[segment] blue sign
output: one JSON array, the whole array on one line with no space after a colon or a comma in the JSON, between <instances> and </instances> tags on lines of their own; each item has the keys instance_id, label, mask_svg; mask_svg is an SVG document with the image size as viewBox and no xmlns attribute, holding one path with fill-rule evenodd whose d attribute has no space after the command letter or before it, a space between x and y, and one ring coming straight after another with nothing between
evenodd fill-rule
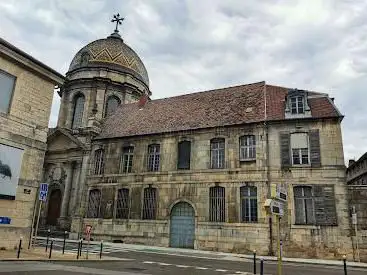
<instances>
[{"instance_id":1,"label":"blue sign","mask_svg":"<svg viewBox=\"0 0 367 275\"><path fill-rule=\"evenodd\" d=\"M0 224L10 224L11 222L11 218L7 217L0 217Z\"/></svg>"},{"instance_id":2,"label":"blue sign","mask_svg":"<svg viewBox=\"0 0 367 275\"><path fill-rule=\"evenodd\" d=\"M44 203L47 199L48 189L48 184L46 183L41 183L40 187L39 198L40 201L44 201Z\"/></svg>"}]
</instances>

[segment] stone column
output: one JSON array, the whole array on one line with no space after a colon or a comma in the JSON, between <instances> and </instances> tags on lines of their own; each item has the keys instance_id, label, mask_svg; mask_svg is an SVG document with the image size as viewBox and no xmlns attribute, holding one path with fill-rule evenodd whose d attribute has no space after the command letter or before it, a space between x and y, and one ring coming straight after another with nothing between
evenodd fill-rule
<instances>
[{"instance_id":1,"label":"stone column","mask_svg":"<svg viewBox=\"0 0 367 275\"><path fill-rule=\"evenodd\" d=\"M80 185L80 177L82 169L81 161L77 161L74 168L74 187L73 194L71 194L72 201L71 203L72 209L72 213L69 214L72 216L78 216L79 211L78 200Z\"/></svg>"},{"instance_id":2,"label":"stone column","mask_svg":"<svg viewBox=\"0 0 367 275\"><path fill-rule=\"evenodd\" d=\"M70 162L66 164L67 169L66 170L67 176L63 194L61 209L60 218L60 225L62 228L66 228L66 224L68 219L68 209L70 197L70 193L73 179L73 175L74 169L73 164L74 163Z\"/></svg>"}]
</instances>

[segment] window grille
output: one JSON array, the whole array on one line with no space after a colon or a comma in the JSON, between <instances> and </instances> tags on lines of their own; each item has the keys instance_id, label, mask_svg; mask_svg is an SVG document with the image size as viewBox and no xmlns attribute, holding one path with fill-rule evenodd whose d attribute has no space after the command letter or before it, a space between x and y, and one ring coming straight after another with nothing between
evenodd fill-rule
<instances>
[{"instance_id":1,"label":"window grille","mask_svg":"<svg viewBox=\"0 0 367 275\"><path fill-rule=\"evenodd\" d=\"M240 138L240 160L251 160L256 158L256 140L254 135L247 135Z\"/></svg>"},{"instance_id":2,"label":"window grille","mask_svg":"<svg viewBox=\"0 0 367 275\"><path fill-rule=\"evenodd\" d=\"M211 141L211 168L214 169L225 168L225 140L223 139L215 139Z\"/></svg>"},{"instance_id":3,"label":"window grille","mask_svg":"<svg viewBox=\"0 0 367 275\"><path fill-rule=\"evenodd\" d=\"M257 222L258 218L257 199L257 188L255 187L250 187L244 186L240 188L241 204L241 221L244 222Z\"/></svg>"},{"instance_id":4,"label":"window grille","mask_svg":"<svg viewBox=\"0 0 367 275\"><path fill-rule=\"evenodd\" d=\"M73 117L72 124L72 128L77 128L81 126L82 126L83 114L84 110L85 98L83 95L80 94L75 97L74 104Z\"/></svg>"},{"instance_id":5,"label":"window grille","mask_svg":"<svg viewBox=\"0 0 367 275\"><path fill-rule=\"evenodd\" d=\"M148 146L148 171L159 171L160 161L160 145L158 144L153 144Z\"/></svg>"},{"instance_id":6,"label":"window grille","mask_svg":"<svg viewBox=\"0 0 367 275\"><path fill-rule=\"evenodd\" d=\"M131 173L132 171L133 160L134 152L134 147L130 146L131 147L124 147L123 150L120 163L120 173Z\"/></svg>"},{"instance_id":7,"label":"window grille","mask_svg":"<svg viewBox=\"0 0 367 275\"><path fill-rule=\"evenodd\" d=\"M99 149L95 151L94 168L94 174L97 175L103 174L104 170L104 151L103 149Z\"/></svg>"},{"instance_id":8,"label":"window grille","mask_svg":"<svg viewBox=\"0 0 367 275\"><path fill-rule=\"evenodd\" d=\"M210 195L210 212L209 214L211 223L212 222L225 222L225 188L220 186L210 187L209 197Z\"/></svg>"},{"instance_id":9,"label":"window grille","mask_svg":"<svg viewBox=\"0 0 367 275\"><path fill-rule=\"evenodd\" d=\"M291 113L294 114L303 114L304 112L304 97L302 96L296 96L291 98Z\"/></svg>"},{"instance_id":10,"label":"window grille","mask_svg":"<svg viewBox=\"0 0 367 275\"><path fill-rule=\"evenodd\" d=\"M149 187L144 189L143 208L142 219L152 220L156 219L157 195L157 190L158 189Z\"/></svg>"},{"instance_id":11,"label":"window grille","mask_svg":"<svg viewBox=\"0 0 367 275\"><path fill-rule=\"evenodd\" d=\"M119 98L115 96L109 96L106 103L105 112L105 117L107 117L114 113L118 106L119 106L120 102Z\"/></svg>"},{"instance_id":12,"label":"window grille","mask_svg":"<svg viewBox=\"0 0 367 275\"><path fill-rule=\"evenodd\" d=\"M295 206L295 210L296 224L315 224L314 201L312 193L312 187L304 186L296 186L294 188Z\"/></svg>"},{"instance_id":13,"label":"window grille","mask_svg":"<svg viewBox=\"0 0 367 275\"><path fill-rule=\"evenodd\" d=\"M117 202L116 217L118 219L129 219L130 206L129 195L129 189L125 188L123 188L118 190Z\"/></svg>"},{"instance_id":14,"label":"window grille","mask_svg":"<svg viewBox=\"0 0 367 275\"><path fill-rule=\"evenodd\" d=\"M87 215L88 218L99 218L101 199L101 191L97 189L94 189L89 192L88 208Z\"/></svg>"}]
</instances>

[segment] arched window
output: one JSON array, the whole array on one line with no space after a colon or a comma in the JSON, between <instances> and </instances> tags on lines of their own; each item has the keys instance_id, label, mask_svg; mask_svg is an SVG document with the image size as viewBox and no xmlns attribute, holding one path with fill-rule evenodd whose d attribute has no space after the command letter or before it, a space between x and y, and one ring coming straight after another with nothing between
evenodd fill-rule
<instances>
[{"instance_id":1,"label":"arched window","mask_svg":"<svg viewBox=\"0 0 367 275\"><path fill-rule=\"evenodd\" d=\"M87 217L90 218L97 218L99 217L100 209L101 198L101 194L100 190L96 189L92 189L94 190L90 190L89 195L88 206Z\"/></svg>"},{"instance_id":2,"label":"arched window","mask_svg":"<svg viewBox=\"0 0 367 275\"><path fill-rule=\"evenodd\" d=\"M115 112L116 109L119 105L121 103L119 98L115 96L109 96L106 103L105 112L105 117L107 117Z\"/></svg>"},{"instance_id":3,"label":"arched window","mask_svg":"<svg viewBox=\"0 0 367 275\"><path fill-rule=\"evenodd\" d=\"M85 99L84 95L80 94L78 94L74 99L74 107L72 121L72 128L77 128L81 126L82 124L84 108Z\"/></svg>"}]
</instances>

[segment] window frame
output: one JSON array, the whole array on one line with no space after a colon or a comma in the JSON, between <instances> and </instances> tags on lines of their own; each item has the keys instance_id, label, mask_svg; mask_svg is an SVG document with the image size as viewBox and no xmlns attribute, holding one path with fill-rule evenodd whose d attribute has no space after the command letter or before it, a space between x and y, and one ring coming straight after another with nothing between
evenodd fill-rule
<instances>
[{"instance_id":1,"label":"window frame","mask_svg":"<svg viewBox=\"0 0 367 275\"><path fill-rule=\"evenodd\" d=\"M290 147L290 154L291 162L292 166L310 166L311 164L311 153L310 155L311 150L310 137L310 133L306 132L295 132L290 134L290 141L289 145ZM307 138L307 148L293 148L292 145L292 135L295 134L305 134ZM304 159L305 157L304 152L306 151L307 153L307 163L304 163ZM299 159L299 163L296 163L295 161L295 157ZM296 154L293 153L297 152L296 153Z\"/></svg>"},{"instance_id":2,"label":"window frame","mask_svg":"<svg viewBox=\"0 0 367 275\"><path fill-rule=\"evenodd\" d=\"M145 187L143 190L143 198L142 211L141 216L142 220L155 220L157 219L158 201L158 188L149 186L150 187ZM149 199L148 196L148 190L153 191L154 189L154 194L150 194L150 201L151 200L153 200L153 204L146 201ZM150 206L151 208L148 207Z\"/></svg>"},{"instance_id":3,"label":"window frame","mask_svg":"<svg viewBox=\"0 0 367 275\"><path fill-rule=\"evenodd\" d=\"M105 118L109 117L112 113L113 114L121 103L121 101L119 97L113 94L108 96L105 104L104 117ZM114 111L109 114L107 113L108 111L108 106L109 100L114 100L112 99L116 99L117 103L117 105Z\"/></svg>"},{"instance_id":4,"label":"window frame","mask_svg":"<svg viewBox=\"0 0 367 275\"><path fill-rule=\"evenodd\" d=\"M182 140L178 142L177 161L177 169L180 170L190 170L191 166L191 151L192 145L191 147L192 142L189 140ZM189 144L189 149L188 160L185 160L183 161L188 163L188 166L182 165L184 164L180 162L180 145L183 146L185 145L183 144Z\"/></svg>"},{"instance_id":5,"label":"window frame","mask_svg":"<svg viewBox=\"0 0 367 275\"><path fill-rule=\"evenodd\" d=\"M17 78L16 76L9 73L5 71L0 69L0 74L2 74L8 77L13 79L13 86L10 92L11 93L9 99L8 106L6 112L0 110L0 113L3 114L9 114L11 109L12 104L14 96L16 84L17 82Z\"/></svg>"},{"instance_id":6,"label":"window frame","mask_svg":"<svg viewBox=\"0 0 367 275\"><path fill-rule=\"evenodd\" d=\"M105 156L104 155L105 151L103 148L99 148L94 151L93 171L93 175L100 175L104 174L104 173ZM101 154L100 156L96 154Z\"/></svg>"},{"instance_id":7,"label":"window frame","mask_svg":"<svg viewBox=\"0 0 367 275\"><path fill-rule=\"evenodd\" d=\"M226 167L226 154L225 150L226 150L225 138L214 138L210 140L210 168L213 169L225 169ZM213 148L217 143L218 147L217 148ZM223 145L223 148L221 148L221 145ZM222 156L221 154L222 151Z\"/></svg>"},{"instance_id":8,"label":"window frame","mask_svg":"<svg viewBox=\"0 0 367 275\"><path fill-rule=\"evenodd\" d=\"M92 218L97 219L95 218L100 218L101 212L101 208L102 198L102 194L101 190L97 188L92 188L94 189L90 189L88 193L88 203L87 214L87 218ZM92 192L94 192L98 193L98 205L97 209L94 209L97 211L94 216L90 215L91 195Z\"/></svg>"},{"instance_id":9,"label":"window frame","mask_svg":"<svg viewBox=\"0 0 367 275\"><path fill-rule=\"evenodd\" d=\"M149 144L147 149L148 153L147 158L147 168L148 172L156 172L160 171L161 159L161 145L157 143L151 143L153 144ZM150 151L152 147L156 149L151 152L152 151ZM156 150L157 147L160 150ZM158 165L157 163L158 161Z\"/></svg>"},{"instance_id":10,"label":"window frame","mask_svg":"<svg viewBox=\"0 0 367 275\"><path fill-rule=\"evenodd\" d=\"M82 93L77 93L73 98L73 105L71 121L71 127L72 129L76 129L82 127L84 118L85 106L86 99L84 94ZM78 99L83 99L82 109L80 117L80 121L79 124L76 125L75 114L76 114L77 100L80 100Z\"/></svg>"},{"instance_id":11,"label":"window frame","mask_svg":"<svg viewBox=\"0 0 367 275\"><path fill-rule=\"evenodd\" d=\"M245 185L240 187L240 222L243 223L258 223L258 219L259 219L258 215L259 211L258 204L258 187L254 186ZM252 202L255 201L256 211L252 212ZM246 213L243 213L244 209L248 209L249 215L246 215ZM251 192L255 189L255 195ZM246 192L241 191L246 189Z\"/></svg>"},{"instance_id":12,"label":"window frame","mask_svg":"<svg viewBox=\"0 0 367 275\"><path fill-rule=\"evenodd\" d=\"M115 218L117 219L121 219L128 220L130 217L131 204L130 197L130 190L131 189L122 187L117 190L116 205L116 211ZM124 192L126 193L127 191L127 197L124 201L124 197L120 198L120 193L124 194L125 196ZM125 204L128 206L126 207L120 207L118 206L124 205ZM120 213L121 215L118 214Z\"/></svg>"},{"instance_id":13,"label":"window frame","mask_svg":"<svg viewBox=\"0 0 367 275\"><path fill-rule=\"evenodd\" d=\"M215 222L219 223L222 222L222 223L226 222L226 196L225 187L221 186L213 186L209 188L209 222Z\"/></svg>"},{"instance_id":14,"label":"window frame","mask_svg":"<svg viewBox=\"0 0 367 275\"><path fill-rule=\"evenodd\" d=\"M120 162L119 173L122 174L126 174L131 173L133 172L134 156L134 150L135 150L134 146L123 146L122 149L121 157L120 158ZM127 165L127 166L125 165L126 161L127 163L131 162L131 166ZM130 151L127 152L123 151L126 149ZM127 155L127 161L125 158ZM125 171L126 166L127 167L126 171ZM130 149L132 149L131 153L130 150Z\"/></svg>"},{"instance_id":15,"label":"window frame","mask_svg":"<svg viewBox=\"0 0 367 275\"><path fill-rule=\"evenodd\" d=\"M240 161L251 161L256 160L256 136L252 134L248 134L240 137L239 143L240 157ZM250 158L250 152L253 151L254 157ZM251 142L248 141L252 140L252 143L253 144L248 144L251 143ZM247 153L247 158L246 156Z\"/></svg>"},{"instance_id":16,"label":"window frame","mask_svg":"<svg viewBox=\"0 0 367 275\"><path fill-rule=\"evenodd\" d=\"M301 225L312 226L317 225L316 219L315 206L315 202L314 189L312 186L306 185L297 185L293 187L294 211L294 216L295 220L294 224L297 225ZM299 222L297 216L297 209L298 209L296 205L298 200L302 202L302 208L304 220L303 222ZM308 212L306 200L311 200L312 212L312 218L310 218L314 220L308 221L308 215L307 217ZM296 194L295 190L297 189L301 189L302 191L302 196L296 198ZM309 189L311 194L310 196L305 196L305 189Z\"/></svg>"},{"instance_id":17,"label":"window frame","mask_svg":"<svg viewBox=\"0 0 367 275\"><path fill-rule=\"evenodd\" d=\"M292 115L303 114L305 113L305 97L302 95L295 95L291 97L290 98L290 111ZM295 107L294 109L294 105L295 103ZM292 101L295 100L295 102ZM295 113L294 111L295 109Z\"/></svg>"}]
</instances>

